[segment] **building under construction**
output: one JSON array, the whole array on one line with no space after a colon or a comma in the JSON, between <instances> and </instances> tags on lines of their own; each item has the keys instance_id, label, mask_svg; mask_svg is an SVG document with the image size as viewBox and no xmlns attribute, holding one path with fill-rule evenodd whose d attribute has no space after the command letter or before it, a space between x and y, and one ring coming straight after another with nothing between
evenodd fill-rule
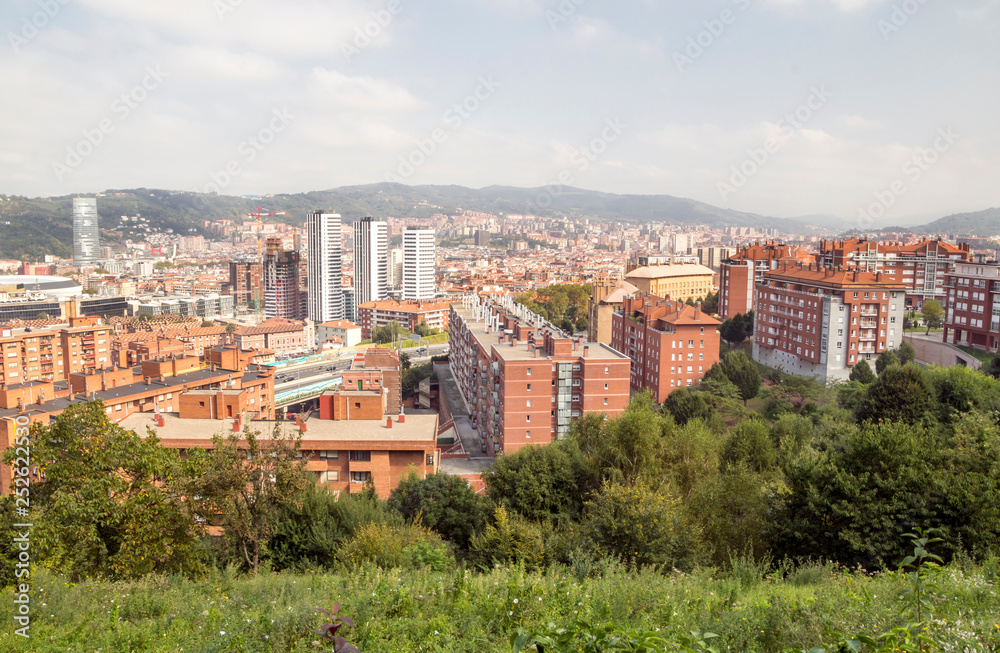
<instances>
[{"instance_id":1,"label":"building under construction","mask_svg":"<svg viewBox=\"0 0 1000 653\"><path fill-rule=\"evenodd\" d=\"M278 317L297 320L306 318L307 311L306 296L301 289L301 255L297 247L290 250L283 249L281 238L267 238L263 268L264 294L264 315L267 319Z\"/></svg>"}]
</instances>

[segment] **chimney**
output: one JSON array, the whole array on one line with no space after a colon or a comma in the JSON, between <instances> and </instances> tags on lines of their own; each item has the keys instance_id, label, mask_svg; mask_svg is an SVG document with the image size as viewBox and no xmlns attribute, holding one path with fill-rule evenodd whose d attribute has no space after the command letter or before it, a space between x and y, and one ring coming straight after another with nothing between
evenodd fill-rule
<instances>
[{"instance_id":1,"label":"chimney","mask_svg":"<svg viewBox=\"0 0 1000 653\"><path fill-rule=\"evenodd\" d=\"M539 347L536 345L534 348L534 357L537 358L539 357Z\"/></svg>"},{"instance_id":2,"label":"chimney","mask_svg":"<svg viewBox=\"0 0 1000 653\"><path fill-rule=\"evenodd\" d=\"M405 414L400 414L398 417L398 423L402 424L405 423Z\"/></svg>"},{"instance_id":3,"label":"chimney","mask_svg":"<svg viewBox=\"0 0 1000 653\"><path fill-rule=\"evenodd\" d=\"M584 345L583 350L583 357L588 359L589 355L589 345Z\"/></svg>"},{"instance_id":4,"label":"chimney","mask_svg":"<svg viewBox=\"0 0 1000 653\"><path fill-rule=\"evenodd\" d=\"M386 428L390 429L393 428L393 424L391 416L387 417Z\"/></svg>"},{"instance_id":5,"label":"chimney","mask_svg":"<svg viewBox=\"0 0 1000 653\"><path fill-rule=\"evenodd\" d=\"M518 343L518 339L514 336L512 336L511 342L511 346L514 347L516 347Z\"/></svg>"},{"instance_id":6,"label":"chimney","mask_svg":"<svg viewBox=\"0 0 1000 653\"><path fill-rule=\"evenodd\" d=\"M241 426L242 416L240 415L235 418L233 422L233 432L239 433L241 430Z\"/></svg>"},{"instance_id":7,"label":"chimney","mask_svg":"<svg viewBox=\"0 0 1000 653\"><path fill-rule=\"evenodd\" d=\"M144 382L146 386L150 385L151 379L150 381L150 377L144 377Z\"/></svg>"},{"instance_id":8,"label":"chimney","mask_svg":"<svg viewBox=\"0 0 1000 653\"><path fill-rule=\"evenodd\" d=\"M702 303L703 302L700 301L696 302L694 318L696 320L701 320L701 315Z\"/></svg>"},{"instance_id":9,"label":"chimney","mask_svg":"<svg viewBox=\"0 0 1000 653\"><path fill-rule=\"evenodd\" d=\"M165 420L162 414L156 414L155 417L155 421L159 427L163 428L165 424Z\"/></svg>"}]
</instances>

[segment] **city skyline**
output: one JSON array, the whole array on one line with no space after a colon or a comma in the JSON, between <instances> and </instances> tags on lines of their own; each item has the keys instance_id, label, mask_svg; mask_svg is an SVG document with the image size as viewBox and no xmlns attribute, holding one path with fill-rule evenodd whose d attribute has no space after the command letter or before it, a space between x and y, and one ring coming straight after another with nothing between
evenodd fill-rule
<instances>
[{"instance_id":1,"label":"city skyline","mask_svg":"<svg viewBox=\"0 0 1000 653\"><path fill-rule=\"evenodd\" d=\"M997 71L989 64L1000 6L988 0L917 4L907 13L890 0L739 0L680 8L650 1L613 9L589 3L481 0L431 7L346 1L329 8L296 1L275 9L230 2L155 7L103 0L83 6L61 3L40 29L29 24L36 5L10 2L0 13L14 29L0 57L4 79L13 90L0 165L15 194L62 195L94 188L158 186L228 194L286 192L395 180L411 183L575 187L618 193L667 194L776 217L828 214L854 221L880 197L887 199L875 222L911 215L982 209L996 204L989 171L996 168L998 132L988 109ZM443 57L432 44L446 41L474 53L468 58ZM296 45L278 47L279 36L294 25ZM48 87L74 96L73 104L57 102ZM507 47L516 35L522 47Z\"/></svg>"}]
</instances>

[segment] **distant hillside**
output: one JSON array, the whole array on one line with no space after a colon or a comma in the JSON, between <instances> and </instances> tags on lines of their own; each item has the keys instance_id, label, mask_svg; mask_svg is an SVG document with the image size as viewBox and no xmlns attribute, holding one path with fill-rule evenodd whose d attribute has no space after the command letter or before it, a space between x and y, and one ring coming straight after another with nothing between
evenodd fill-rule
<instances>
[{"instance_id":1,"label":"distant hillside","mask_svg":"<svg viewBox=\"0 0 1000 653\"><path fill-rule=\"evenodd\" d=\"M116 230L120 215L140 215L158 229L172 228L176 234L202 234L202 220L241 219L260 204L270 211L286 211L291 215L278 218L290 224L301 224L309 211L322 209L338 211L348 222L365 216L418 217L466 210L635 222L659 221L679 225L703 224L714 227L745 226L795 232L807 228L805 222L734 211L691 200L664 195L620 195L567 187L550 190L543 188L528 189L499 186L476 189L454 186L409 186L390 182L295 194L281 194L262 200L150 189L109 190L97 201L104 242L120 242L128 235ZM45 254L71 256L72 234L72 196L44 198L13 197L0 203L0 258L27 258L36 260Z\"/></svg>"},{"instance_id":2,"label":"distant hillside","mask_svg":"<svg viewBox=\"0 0 1000 653\"><path fill-rule=\"evenodd\" d=\"M915 227L911 229L918 232L922 231L934 233L949 233L963 235L992 236L1000 234L1000 207L976 212L957 214L944 217L920 227Z\"/></svg>"}]
</instances>

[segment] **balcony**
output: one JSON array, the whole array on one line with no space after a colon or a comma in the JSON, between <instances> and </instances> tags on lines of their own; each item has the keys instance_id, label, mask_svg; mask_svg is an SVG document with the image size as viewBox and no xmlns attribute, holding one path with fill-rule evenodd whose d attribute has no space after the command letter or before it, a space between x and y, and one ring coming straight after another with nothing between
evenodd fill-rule
<instances>
[{"instance_id":1,"label":"balcony","mask_svg":"<svg viewBox=\"0 0 1000 653\"><path fill-rule=\"evenodd\" d=\"M859 314L863 317L878 317L878 310L873 310L867 309L869 310L862 310Z\"/></svg>"}]
</instances>

